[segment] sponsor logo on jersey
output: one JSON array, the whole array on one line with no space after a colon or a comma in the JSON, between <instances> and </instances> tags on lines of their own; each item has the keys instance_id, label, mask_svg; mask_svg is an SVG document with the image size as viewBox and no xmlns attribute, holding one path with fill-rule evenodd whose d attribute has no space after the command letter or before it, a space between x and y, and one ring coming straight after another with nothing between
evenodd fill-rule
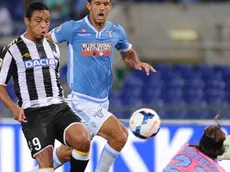
<instances>
[{"instance_id":1,"label":"sponsor logo on jersey","mask_svg":"<svg viewBox=\"0 0 230 172\"><path fill-rule=\"evenodd\" d=\"M78 33L78 36L91 36L93 34L89 33Z\"/></svg>"},{"instance_id":2,"label":"sponsor logo on jersey","mask_svg":"<svg viewBox=\"0 0 230 172\"><path fill-rule=\"evenodd\" d=\"M106 31L109 37L112 38L112 32L113 34L114 30L109 30L107 31Z\"/></svg>"},{"instance_id":3,"label":"sponsor logo on jersey","mask_svg":"<svg viewBox=\"0 0 230 172\"><path fill-rule=\"evenodd\" d=\"M27 69L30 68L38 67L39 66L43 67L50 66L56 66L58 62L58 60L54 59L33 59L35 60L30 60L24 61L24 64Z\"/></svg>"},{"instance_id":4,"label":"sponsor logo on jersey","mask_svg":"<svg viewBox=\"0 0 230 172\"><path fill-rule=\"evenodd\" d=\"M112 43L83 43L82 46L82 56L110 56L112 52Z\"/></svg>"},{"instance_id":5,"label":"sponsor logo on jersey","mask_svg":"<svg viewBox=\"0 0 230 172\"><path fill-rule=\"evenodd\" d=\"M26 53L22 55L22 58L25 58L23 57L27 58L31 57L30 53Z\"/></svg>"},{"instance_id":6,"label":"sponsor logo on jersey","mask_svg":"<svg viewBox=\"0 0 230 172\"><path fill-rule=\"evenodd\" d=\"M82 28L81 33L78 33L78 36L91 36L92 34L91 33L87 33L86 29L84 28Z\"/></svg>"}]
</instances>

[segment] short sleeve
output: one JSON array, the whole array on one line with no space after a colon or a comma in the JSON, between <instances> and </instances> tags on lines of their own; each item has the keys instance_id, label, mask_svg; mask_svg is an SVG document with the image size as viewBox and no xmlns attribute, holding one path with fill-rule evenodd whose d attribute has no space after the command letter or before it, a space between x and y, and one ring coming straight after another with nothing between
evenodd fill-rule
<instances>
[{"instance_id":1,"label":"short sleeve","mask_svg":"<svg viewBox=\"0 0 230 172\"><path fill-rule=\"evenodd\" d=\"M118 25L119 31L119 40L117 44L116 45L116 49L121 52L125 52L129 51L132 47L132 46L128 41L126 33L123 28L122 26Z\"/></svg>"},{"instance_id":2,"label":"short sleeve","mask_svg":"<svg viewBox=\"0 0 230 172\"><path fill-rule=\"evenodd\" d=\"M8 83L12 75L13 66L13 62L14 62L13 58L11 54L7 49L6 47L5 50L4 48L0 54L0 85L2 85L6 86Z\"/></svg>"}]
</instances>

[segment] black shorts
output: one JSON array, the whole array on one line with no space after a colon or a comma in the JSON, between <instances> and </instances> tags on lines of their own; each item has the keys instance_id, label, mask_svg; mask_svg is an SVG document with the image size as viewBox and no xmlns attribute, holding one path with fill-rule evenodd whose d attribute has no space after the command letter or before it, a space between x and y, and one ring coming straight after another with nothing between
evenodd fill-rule
<instances>
[{"instance_id":1,"label":"black shorts","mask_svg":"<svg viewBox=\"0 0 230 172\"><path fill-rule=\"evenodd\" d=\"M56 138L58 140L62 143L65 144L65 134L65 130L70 124L78 122L81 122L80 118L74 114L74 113L65 102L61 104L51 105L50 106L35 108L29 108L24 110L25 115L27 119L27 123L23 123L22 125L22 129L26 139L29 147L31 151L32 156L34 159L34 156L49 146L54 146L54 142Z\"/></svg>"}]
</instances>

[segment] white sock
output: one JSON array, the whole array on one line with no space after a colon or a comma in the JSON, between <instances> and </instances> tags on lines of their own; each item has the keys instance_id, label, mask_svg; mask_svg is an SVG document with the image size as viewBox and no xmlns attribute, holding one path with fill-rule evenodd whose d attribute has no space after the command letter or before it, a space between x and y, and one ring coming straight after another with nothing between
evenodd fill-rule
<instances>
[{"instance_id":1,"label":"white sock","mask_svg":"<svg viewBox=\"0 0 230 172\"><path fill-rule=\"evenodd\" d=\"M63 164L58 158L57 156L57 152L56 154L58 148L55 148L53 151L53 165L55 170Z\"/></svg>"},{"instance_id":2,"label":"white sock","mask_svg":"<svg viewBox=\"0 0 230 172\"><path fill-rule=\"evenodd\" d=\"M41 168L43 169L39 169L38 172L54 172L54 168Z\"/></svg>"},{"instance_id":3,"label":"white sock","mask_svg":"<svg viewBox=\"0 0 230 172\"><path fill-rule=\"evenodd\" d=\"M109 172L112 165L114 161L120 152L119 152L114 149L107 143L104 147L101 154L99 161L97 165L96 170L95 172Z\"/></svg>"},{"instance_id":4,"label":"white sock","mask_svg":"<svg viewBox=\"0 0 230 172\"><path fill-rule=\"evenodd\" d=\"M38 172L39 168L39 165L38 165L34 167L35 168L30 171L27 172Z\"/></svg>"},{"instance_id":5,"label":"white sock","mask_svg":"<svg viewBox=\"0 0 230 172\"><path fill-rule=\"evenodd\" d=\"M84 161L89 160L89 152L85 152L87 153L79 151L74 149L72 152L72 157L77 160L83 160Z\"/></svg>"}]
</instances>

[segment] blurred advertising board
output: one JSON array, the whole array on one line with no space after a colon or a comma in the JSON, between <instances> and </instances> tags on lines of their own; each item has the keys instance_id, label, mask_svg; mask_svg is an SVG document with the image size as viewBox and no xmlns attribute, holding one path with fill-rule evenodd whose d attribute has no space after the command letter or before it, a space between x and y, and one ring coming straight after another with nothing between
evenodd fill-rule
<instances>
[{"instance_id":1,"label":"blurred advertising board","mask_svg":"<svg viewBox=\"0 0 230 172\"><path fill-rule=\"evenodd\" d=\"M129 135L129 139L125 147L120 155L114 164L111 172L161 172L164 167L169 161L171 157L175 154L182 144L187 143L198 143L201 136L206 125L204 124L196 124L182 123L181 124L179 120L178 123L168 124L162 124L160 131L156 137L152 139L148 140L141 140L137 138L131 133ZM21 130L20 124L12 122L8 122L0 123L0 172L30 172L37 163L31 158L29 150L23 134ZM91 172L95 171L96 165L99 158L100 152L103 148L105 141L103 138L95 137L91 145L91 160L87 168L86 172ZM230 171L230 166L228 161L220 161L221 165L226 171ZM57 170L57 172L67 172L69 168L69 164L67 163ZM223 125L224 130L228 133L230 132L230 125ZM54 144L57 146L61 143L57 142Z\"/></svg>"}]
</instances>

